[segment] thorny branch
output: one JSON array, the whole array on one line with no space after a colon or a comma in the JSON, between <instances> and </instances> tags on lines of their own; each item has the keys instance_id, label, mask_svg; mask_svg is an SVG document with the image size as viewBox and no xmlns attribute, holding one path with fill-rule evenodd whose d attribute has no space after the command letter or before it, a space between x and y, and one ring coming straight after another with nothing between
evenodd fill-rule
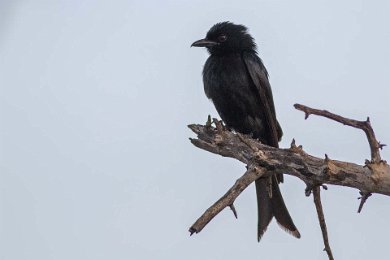
<instances>
[{"instance_id":1,"label":"thorny branch","mask_svg":"<svg viewBox=\"0 0 390 260\"><path fill-rule=\"evenodd\" d=\"M236 182L227 192L224 196L223 196L202 214L202 216L190 227L189 231L191 235L194 233L198 233L218 214L226 207L229 206L232 210L237 219L237 214L233 204L235 200L241 193L244 190L253 182L260 177L265 173L264 169L261 169L254 166L250 166L243 176L239 178Z\"/></svg>"},{"instance_id":2,"label":"thorny branch","mask_svg":"<svg viewBox=\"0 0 390 260\"><path fill-rule=\"evenodd\" d=\"M306 120L310 114L322 116L353 127L361 129L365 132L371 149L371 161L366 161L364 166L348 162L332 160L326 155L324 159L312 156L303 151L302 146L296 146L294 139L289 149L280 149L261 144L258 140L254 140L250 136L244 135L227 130L220 121L208 119L206 126L200 125L189 125L190 129L196 134L198 138L190 139L192 144L201 149L226 157L234 158L246 164L248 169L242 177L238 179L232 187L193 224L189 230L191 234L200 232L214 217L226 207L230 207L237 218L237 214L233 204L236 198L253 182L260 176L264 177L270 174L282 173L298 177L308 185L307 193L310 194L310 190L313 189L314 198L324 239L325 249L328 254L329 259L333 259L328 240L325 222L320 201L319 186L326 184L330 184L355 188L359 190L362 196L359 208L359 212L367 199L373 192L390 196L390 166L380 158L380 150L385 146L377 141L369 120L359 121L342 117L324 110L320 110L297 104L295 108L304 112ZM211 126L213 122L217 128Z\"/></svg>"},{"instance_id":3,"label":"thorny branch","mask_svg":"<svg viewBox=\"0 0 390 260\"><path fill-rule=\"evenodd\" d=\"M305 112L305 119L307 119L311 114L325 117L343 124L346 125L363 130L365 133L370 147L371 153L371 161L366 160L365 164L368 167L382 162L380 154L380 150L386 145L381 143L376 139L374 131L371 125L369 117L364 121L359 121L351 119L346 118L332 113L326 110L315 109L299 104L295 104L294 107L299 110ZM358 213L360 213L362 209L364 204L367 200L372 194L372 193L363 190L359 193L363 196L360 197L361 201L358 209Z\"/></svg>"},{"instance_id":4,"label":"thorny branch","mask_svg":"<svg viewBox=\"0 0 390 260\"><path fill-rule=\"evenodd\" d=\"M375 134L372 128L369 117L364 121L359 121L351 119L346 118L332 113L326 110L321 110L315 109L299 104L295 104L294 107L299 110L303 111L305 114L305 119L307 119L311 114L325 117L343 124L346 125L363 130L367 137L370 146L371 154L371 163L377 163L381 161L380 151L378 151L387 145L383 144L376 140Z\"/></svg>"}]
</instances>

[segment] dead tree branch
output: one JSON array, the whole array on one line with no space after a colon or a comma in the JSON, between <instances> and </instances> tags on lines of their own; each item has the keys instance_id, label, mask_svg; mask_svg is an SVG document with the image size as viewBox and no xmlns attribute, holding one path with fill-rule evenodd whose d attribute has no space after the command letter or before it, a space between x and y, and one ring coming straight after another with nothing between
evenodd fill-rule
<instances>
[{"instance_id":1,"label":"dead tree branch","mask_svg":"<svg viewBox=\"0 0 390 260\"><path fill-rule=\"evenodd\" d=\"M351 119L346 118L332 113L326 110L321 110L315 109L299 104L295 104L294 107L299 110L303 111L305 114L305 119L307 119L311 114L320 116L325 117L343 124L346 125L363 130L365 133L370 147L371 155L371 161L366 160L366 166L370 167L373 165L375 166L381 163L382 161L380 154L380 150L386 145L381 143L376 139L374 131L371 125L369 117L364 121L359 121ZM360 194L362 195L360 204L358 209L358 213L360 213L362 209L364 204L367 200L373 193L361 190Z\"/></svg>"},{"instance_id":2,"label":"dead tree branch","mask_svg":"<svg viewBox=\"0 0 390 260\"><path fill-rule=\"evenodd\" d=\"M236 182L227 192L224 196L223 196L209 208L205 211L203 215L190 227L189 231L191 235L194 233L198 233L218 214L226 207L229 206L232 210L237 219L237 214L233 204L235 200L241 193L244 190L253 182L260 177L264 175L265 172L264 169L256 167L251 165L242 177L239 178Z\"/></svg>"},{"instance_id":3,"label":"dead tree branch","mask_svg":"<svg viewBox=\"0 0 390 260\"><path fill-rule=\"evenodd\" d=\"M313 156L303 151L302 146L296 146L294 139L290 148L283 149L267 146L249 136L227 130L220 121L209 119L205 126L193 124L188 126L198 137L190 139L192 144L201 149L226 157L234 158L246 164L248 169L242 177L238 179L234 185L191 226L189 230L191 234L200 232L214 217L226 207L230 207L237 218L237 214L233 204L235 200L241 193L245 189L260 176L265 177L272 174L287 174L300 178L309 188L305 191L308 196L313 189L314 199L323 235L324 243L329 259L333 259L328 240L328 236L320 198L319 186L329 184L359 189L361 197L358 213L369 196L374 193L390 196L390 167L387 162L381 159L380 152L384 145L378 142L369 120L359 121L342 117L324 110L320 110L297 104L295 108L304 112L306 120L311 114L322 116L349 126L363 130L366 134L371 150L371 160L366 160L365 165L359 165L354 163L334 160L329 159L326 154L324 159ZM213 122L217 127L212 127Z\"/></svg>"},{"instance_id":4,"label":"dead tree branch","mask_svg":"<svg viewBox=\"0 0 390 260\"><path fill-rule=\"evenodd\" d=\"M330 184L355 188L361 191L383 194L390 196L390 166L384 161L363 165L359 165L351 162L347 162L315 157L304 152L301 146L297 147L293 142L290 148L284 149L276 148L265 145L247 135L237 134L227 130L218 131L213 127L209 127L193 124L188 127L197 135L196 139L190 139L195 146L204 150L226 157L234 158L246 164L254 163L258 166L266 169L274 173L281 173L291 175L299 178L307 184L313 186L321 184Z\"/></svg>"},{"instance_id":5,"label":"dead tree branch","mask_svg":"<svg viewBox=\"0 0 390 260\"><path fill-rule=\"evenodd\" d=\"M323 239L325 248L323 250L327 252L329 260L334 260L330 245L329 243L327 229L323 210L321 201L320 190L320 186L316 186L313 190L313 199L315 204L318 217L320 226L321 228Z\"/></svg>"},{"instance_id":6,"label":"dead tree branch","mask_svg":"<svg viewBox=\"0 0 390 260\"><path fill-rule=\"evenodd\" d=\"M371 154L371 163L377 163L381 161L380 151L378 151L387 145L383 144L376 140L375 134L372 128L369 117L364 121L359 121L351 119L346 118L332 113L326 110L321 110L315 109L299 104L295 104L294 107L299 110L303 111L305 114L305 119L307 119L311 114L320 116L325 117L343 124L346 125L363 130L367 137L370 146Z\"/></svg>"}]
</instances>

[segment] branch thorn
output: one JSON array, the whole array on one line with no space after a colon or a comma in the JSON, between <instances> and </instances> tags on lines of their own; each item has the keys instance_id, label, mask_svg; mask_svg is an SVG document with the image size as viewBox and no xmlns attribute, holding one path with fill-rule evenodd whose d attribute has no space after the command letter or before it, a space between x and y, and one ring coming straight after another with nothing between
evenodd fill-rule
<instances>
[{"instance_id":1,"label":"branch thorn","mask_svg":"<svg viewBox=\"0 0 390 260\"><path fill-rule=\"evenodd\" d=\"M330 160L327 154L325 154L325 162L329 162Z\"/></svg>"},{"instance_id":2,"label":"branch thorn","mask_svg":"<svg viewBox=\"0 0 390 260\"><path fill-rule=\"evenodd\" d=\"M372 194L373 193L360 191L360 193L361 197L357 198L361 200L361 201L359 205L358 211L356 212L360 213L363 207L363 206L367 200Z\"/></svg>"},{"instance_id":3,"label":"branch thorn","mask_svg":"<svg viewBox=\"0 0 390 260\"><path fill-rule=\"evenodd\" d=\"M212 120L210 115L208 115L208 119L207 119L206 123L205 127L206 125L206 128L210 128L212 124Z\"/></svg>"},{"instance_id":4,"label":"branch thorn","mask_svg":"<svg viewBox=\"0 0 390 260\"><path fill-rule=\"evenodd\" d=\"M224 126L222 122L222 121L219 120L215 118L212 119L214 120L212 120L215 125L218 132L218 133L222 133L224 130Z\"/></svg>"},{"instance_id":5,"label":"branch thorn","mask_svg":"<svg viewBox=\"0 0 390 260\"><path fill-rule=\"evenodd\" d=\"M294 138L293 138L291 143L290 146L291 149L296 147L296 143Z\"/></svg>"},{"instance_id":6,"label":"branch thorn","mask_svg":"<svg viewBox=\"0 0 390 260\"><path fill-rule=\"evenodd\" d=\"M384 144L381 144L379 141L378 144L379 149L381 149L381 150L386 146L388 145Z\"/></svg>"},{"instance_id":7,"label":"branch thorn","mask_svg":"<svg viewBox=\"0 0 390 260\"><path fill-rule=\"evenodd\" d=\"M295 139L293 138L291 143L290 146L290 150L292 150L299 153L299 152L303 151L303 146L301 145L297 146L296 143Z\"/></svg>"},{"instance_id":8,"label":"branch thorn","mask_svg":"<svg viewBox=\"0 0 390 260\"><path fill-rule=\"evenodd\" d=\"M238 219L238 217L237 212L233 203L230 205L229 206L233 213L236 219Z\"/></svg>"}]
</instances>

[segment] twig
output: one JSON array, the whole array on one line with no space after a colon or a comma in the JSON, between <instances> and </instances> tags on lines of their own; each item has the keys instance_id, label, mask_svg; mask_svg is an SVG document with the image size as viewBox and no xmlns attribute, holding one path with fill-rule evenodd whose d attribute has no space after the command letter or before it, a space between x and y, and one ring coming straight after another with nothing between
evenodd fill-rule
<instances>
[{"instance_id":1,"label":"twig","mask_svg":"<svg viewBox=\"0 0 390 260\"><path fill-rule=\"evenodd\" d=\"M326 251L328 255L329 260L334 260L331 249L329 243L327 229L324 215L321 201L320 190L320 186L317 186L313 188L313 197L320 225L322 233L324 245L325 246L324 251Z\"/></svg>"},{"instance_id":2,"label":"twig","mask_svg":"<svg viewBox=\"0 0 390 260\"><path fill-rule=\"evenodd\" d=\"M189 231L191 235L195 233L199 233L210 221L226 207L230 207L233 211L234 214L237 218L237 214L235 211L233 204L235 200L241 193L244 190L253 182L263 175L267 171L264 169L259 167L249 166L247 171L245 172L243 176L239 178L231 188L216 202L204 212L200 218L190 227Z\"/></svg>"},{"instance_id":3,"label":"twig","mask_svg":"<svg viewBox=\"0 0 390 260\"><path fill-rule=\"evenodd\" d=\"M380 143L376 138L373 129L372 129L369 117L364 121L360 121L346 118L332 113L326 110L315 109L299 104L295 104L294 107L299 110L305 112L305 119L307 119L311 114L325 117L343 124L346 125L363 130L367 137L370 146L371 154L371 163L379 163L381 160L380 151L385 145Z\"/></svg>"}]
</instances>

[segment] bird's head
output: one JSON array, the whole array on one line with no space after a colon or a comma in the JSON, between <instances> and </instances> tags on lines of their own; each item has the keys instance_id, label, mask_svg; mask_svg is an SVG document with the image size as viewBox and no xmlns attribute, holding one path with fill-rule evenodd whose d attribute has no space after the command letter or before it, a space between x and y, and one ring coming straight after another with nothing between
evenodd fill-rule
<instances>
[{"instance_id":1,"label":"bird's head","mask_svg":"<svg viewBox=\"0 0 390 260\"><path fill-rule=\"evenodd\" d=\"M198 47L206 47L210 54L215 54L217 55L222 54L235 53L239 53L243 51L251 51L256 52L256 45L254 40L248 32L246 27L242 25L237 25L230 22L222 22L214 25L208 32L205 39L202 39L194 42L191 46Z\"/></svg>"}]
</instances>

